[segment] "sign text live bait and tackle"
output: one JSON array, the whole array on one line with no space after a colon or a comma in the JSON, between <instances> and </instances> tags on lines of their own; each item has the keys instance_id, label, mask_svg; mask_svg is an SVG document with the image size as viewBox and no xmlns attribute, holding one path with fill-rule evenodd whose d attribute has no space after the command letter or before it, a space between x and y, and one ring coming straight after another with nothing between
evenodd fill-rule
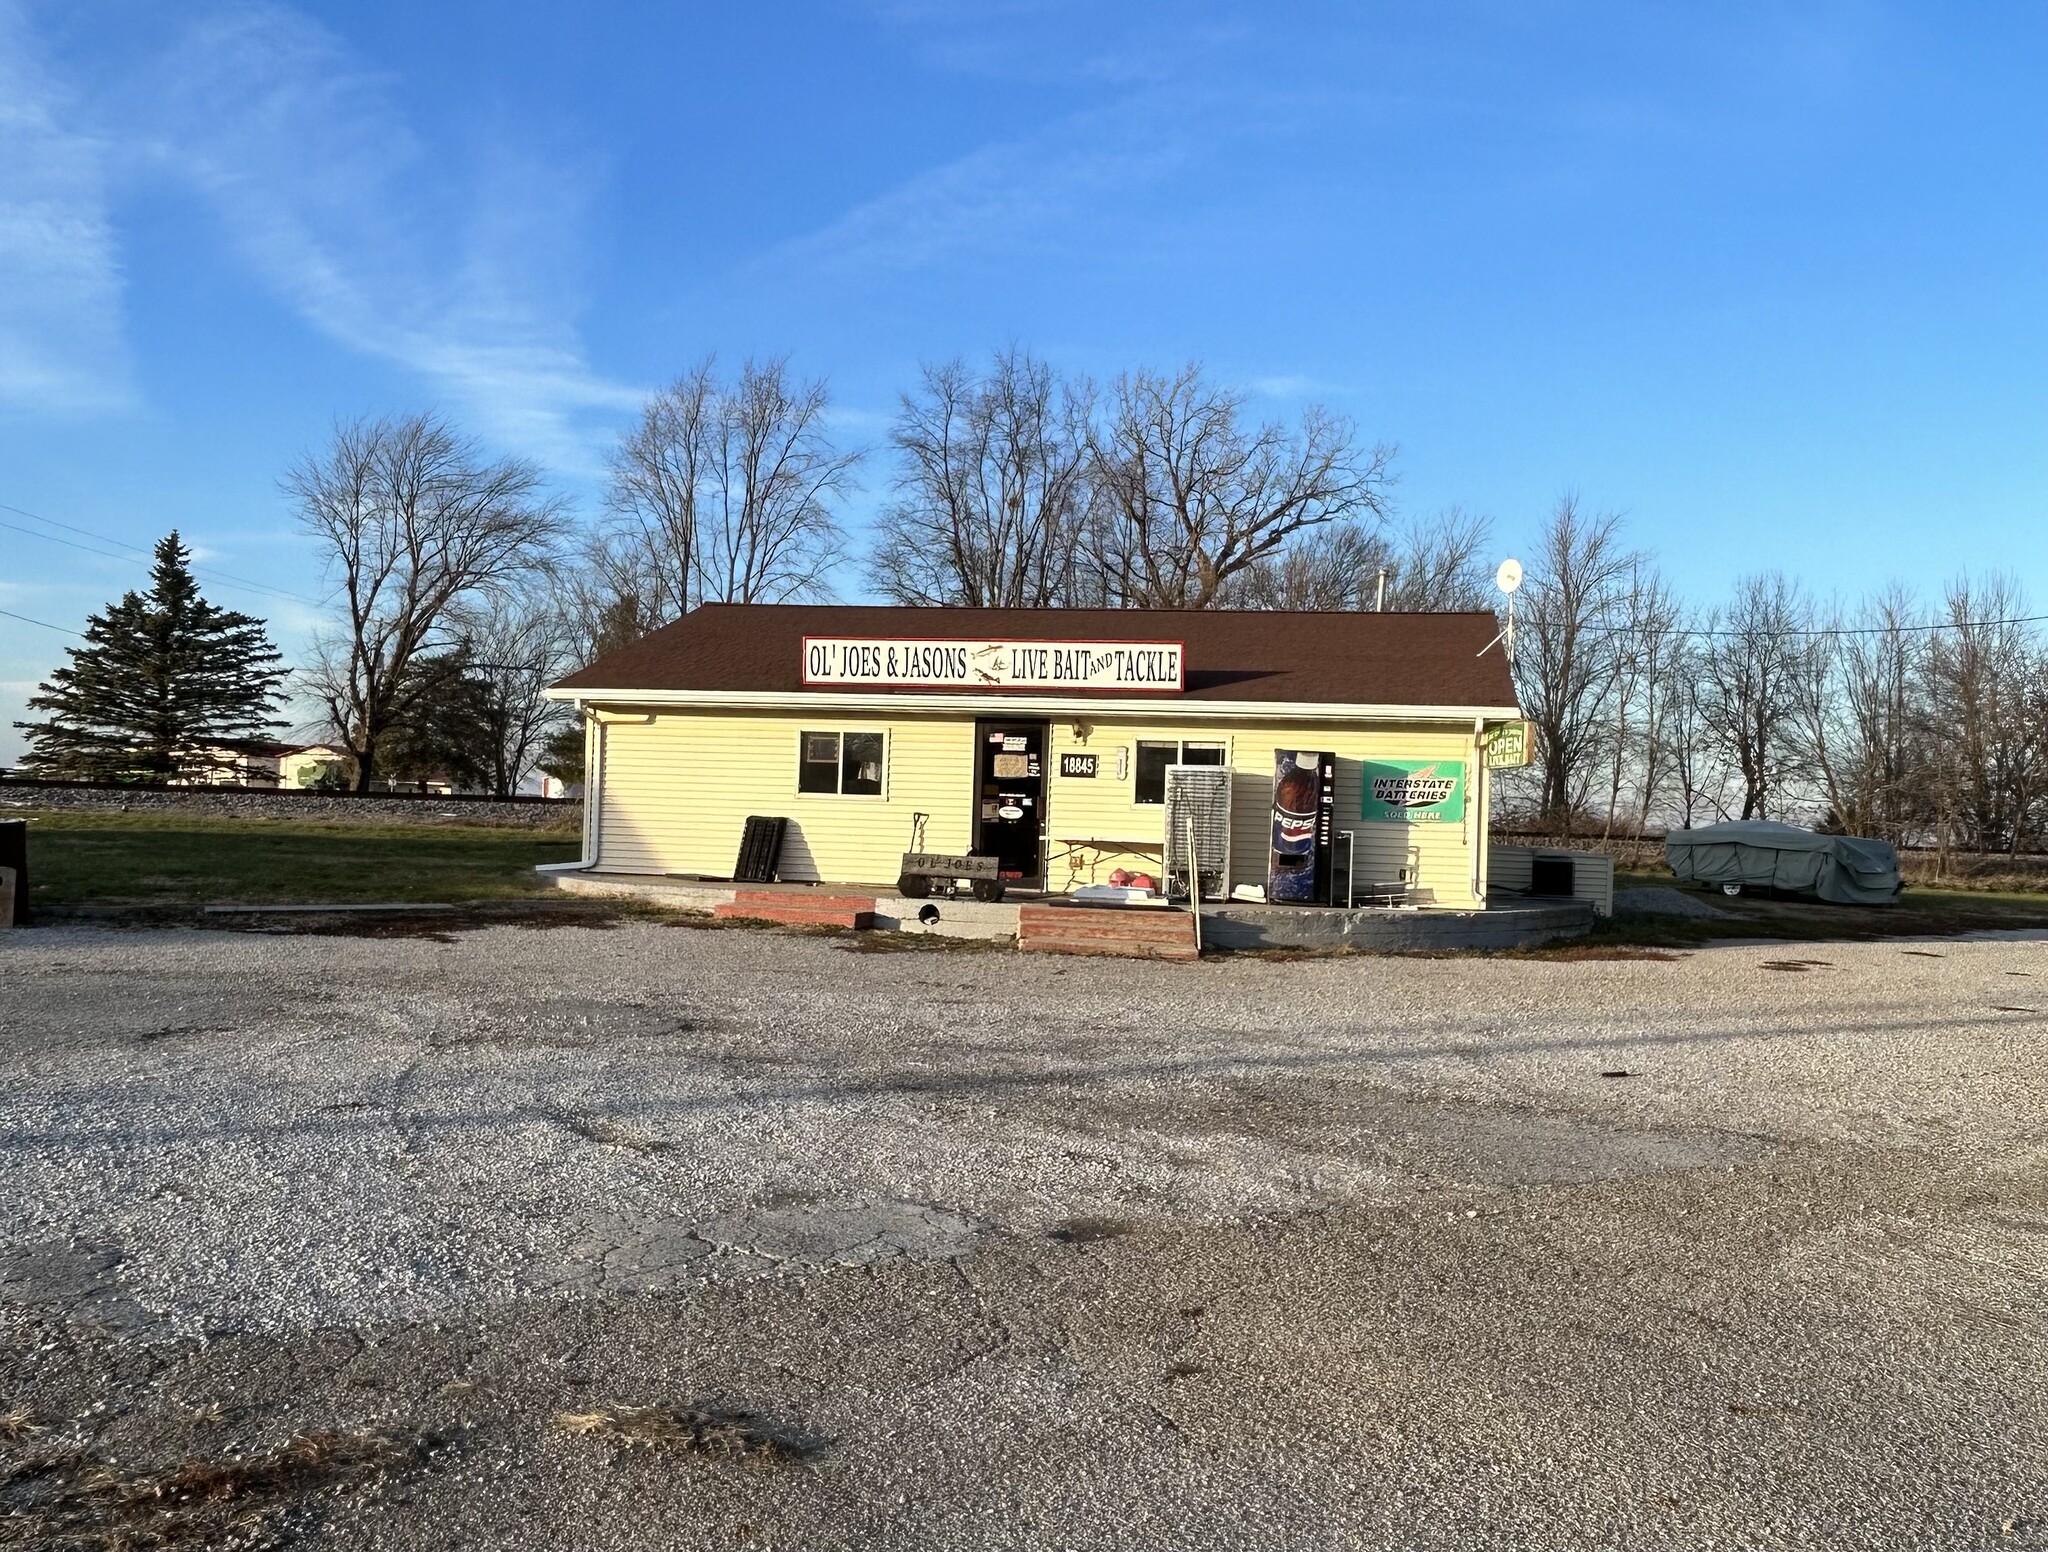
<instances>
[{"instance_id":1,"label":"sign text live bait and tackle","mask_svg":"<svg viewBox=\"0 0 2048 1552\"><path fill-rule=\"evenodd\" d=\"M833 685L979 689L1068 689L1178 692L1184 688L1183 645L1177 642L1061 642L932 640L808 637L803 644L803 680L806 685Z\"/></svg>"}]
</instances>

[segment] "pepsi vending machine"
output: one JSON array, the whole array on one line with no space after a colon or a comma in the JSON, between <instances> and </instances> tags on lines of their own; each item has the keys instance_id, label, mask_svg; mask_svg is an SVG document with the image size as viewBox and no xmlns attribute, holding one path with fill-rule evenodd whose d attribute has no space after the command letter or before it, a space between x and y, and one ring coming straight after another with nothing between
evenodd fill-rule
<instances>
[{"instance_id":1,"label":"pepsi vending machine","mask_svg":"<svg viewBox=\"0 0 2048 1552\"><path fill-rule=\"evenodd\" d=\"M1274 903L1327 904L1330 898L1334 818L1334 755L1326 752L1276 750L1271 845L1267 898Z\"/></svg>"}]
</instances>

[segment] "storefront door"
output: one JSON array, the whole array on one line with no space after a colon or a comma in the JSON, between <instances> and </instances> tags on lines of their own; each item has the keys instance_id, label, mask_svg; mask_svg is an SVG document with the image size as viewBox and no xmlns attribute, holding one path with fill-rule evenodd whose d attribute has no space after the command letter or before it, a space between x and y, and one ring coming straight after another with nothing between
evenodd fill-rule
<instances>
[{"instance_id":1,"label":"storefront door","mask_svg":"<svg viewBox=\"0 0 2048 1552\"><path fill-rule=\"evenodd\" d=\"M997 857L1002 879L1029 888L1042 886L1042 844L1045 833L1047 723L980 722L976 724L976 809L974 853Z\"/></svg>"}]
</instances>

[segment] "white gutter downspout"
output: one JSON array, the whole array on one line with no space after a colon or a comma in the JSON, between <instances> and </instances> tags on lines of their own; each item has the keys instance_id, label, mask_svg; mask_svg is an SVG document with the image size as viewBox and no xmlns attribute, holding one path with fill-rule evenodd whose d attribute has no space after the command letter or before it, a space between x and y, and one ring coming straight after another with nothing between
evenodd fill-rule
<instances>
[{"instance_id":1,"label":"white gutter downspout","mask_svg":"<svg viewBox=\"0 0 2048 1552\"><path fill-rule=\"evenodd\" d=\"M1473 801L1469 805L1468 824L1475 835L1472 844L1473 887L1472 892L1479 908L1484 908L1486 898L1487 870L1486 854L1489 829L1487 803L1490 796L1486 788L1485 725L1483 717L1474 717L1474 762Z\"/></svg>"},{"instance_id":2,"label":"white gutter downspout","mask_svg":"<svg viewBox=\"0 0 2048 1552\"><path fill-rule=\"evenodd\" d=\"M584 717L585 735L585 770L582 856L574 862L537 865L535 872L550 875L586 871L596 867L600 855L603 761L605 744L602 720L580 698L574 705Z\"/></svg>"}]
</instances>

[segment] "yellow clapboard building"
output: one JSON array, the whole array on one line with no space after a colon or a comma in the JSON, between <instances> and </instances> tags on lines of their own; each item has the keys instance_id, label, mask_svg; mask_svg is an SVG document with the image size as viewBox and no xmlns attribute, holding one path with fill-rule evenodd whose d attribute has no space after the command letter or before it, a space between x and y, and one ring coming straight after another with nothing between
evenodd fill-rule
<instances>
[{"instance_id":1,"label":"yellow clapboard building","mask_svg":"<svg viewBox=\"0 0 2048 1552\"><path fill-rule=\"evenodd\" d=\"M730 879L750 815L785 820L774 871L781 880L891 886L906 851L992 857L1009 887L1058 893L1134 873L1157 879L1164 855L1168 769L1189 766L1229 770L1229 885L1262 890L1299 830L1276 803L1287 770L1320 756L1321 829L1311 844L1341 849L1351 879L1403 879L1409 904L1470 910L1485 903L1489 793L1482 745L1519 714L1492 613L1398 614L963 609L711 604L566 678L549 693L578 706L586 725L585 866L602 873Z\"/></svg>"}]
</instances>

